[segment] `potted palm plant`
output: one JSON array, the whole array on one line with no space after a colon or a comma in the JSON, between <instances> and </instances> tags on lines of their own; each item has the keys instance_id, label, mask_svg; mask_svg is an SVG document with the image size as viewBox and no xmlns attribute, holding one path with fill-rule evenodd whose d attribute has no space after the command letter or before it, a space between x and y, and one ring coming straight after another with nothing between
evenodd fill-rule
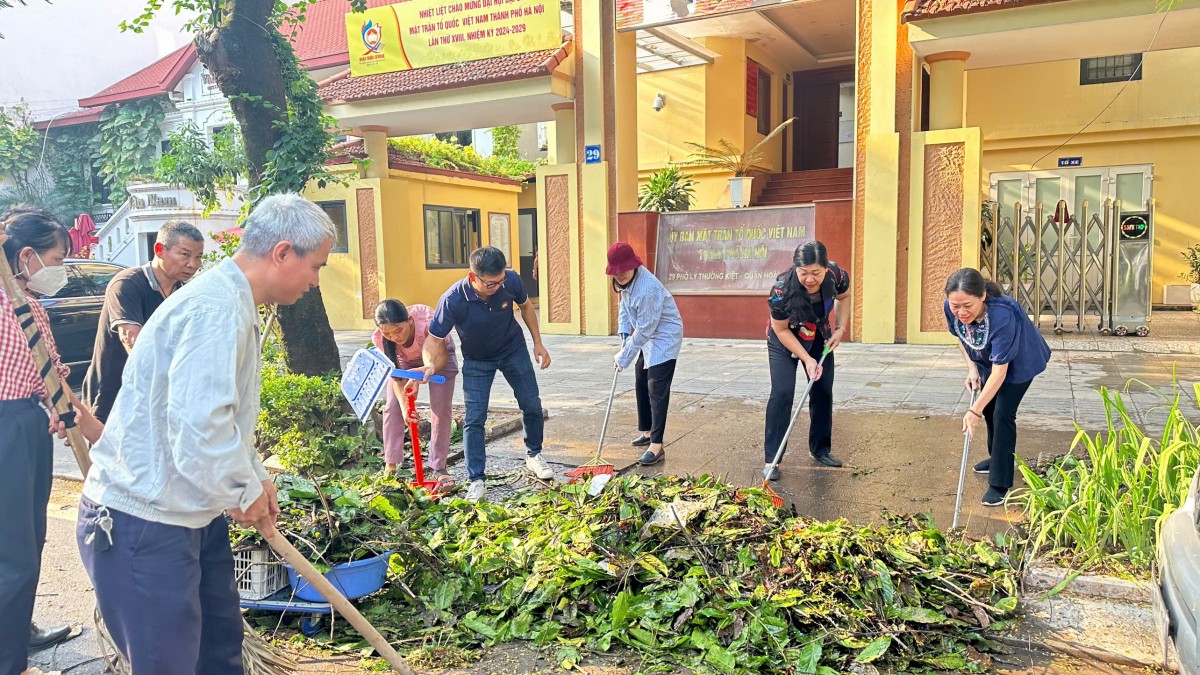
<instances>
[{"instance_id":1,"label":"potted palm plant","mask_svg":"<svg viewBox=\"0 0 1200 675\"><path fill-rule=\"evenodd\" d=\"M639 188L639 209L643 211L668 212L688 210L694 197L694 188L697 183L690 175L683 173L677 166L670 166L651 174L647 182Z\"/></svg>"},{"instance_id":2,"label":"potted palm plant","mask_svg":"<svg viewBox=\"0 0 1200 675\"><path fill-rule=\"evenodd\" d=\"M789 118L781 123L751 149L744 153L726 139L718 140L716 146L707 146L692 142L685 143L693 150L692 155L695 159L685 164L710 166L718 170L731 172L735 175L730 180L730 194L733 207L738 208L749 205L753 177L748 175L764 157L768 144L797 118Z\"/></svg>"},{"instance_id":3,"label":"potted palm plant","mask_svg":"<svg viewBox=\"0 0 1200 675\"><path fill-rule=\"evenodd\" d=\"M1194 312L1200 313L1200 244L1194 244L1183 251L1182 255L1185 259L1190 269L1186 272L1179 274L1180 277L1191 284L1190 289L1190 299L1192 303Z\"/></svg>"}]
</instances>

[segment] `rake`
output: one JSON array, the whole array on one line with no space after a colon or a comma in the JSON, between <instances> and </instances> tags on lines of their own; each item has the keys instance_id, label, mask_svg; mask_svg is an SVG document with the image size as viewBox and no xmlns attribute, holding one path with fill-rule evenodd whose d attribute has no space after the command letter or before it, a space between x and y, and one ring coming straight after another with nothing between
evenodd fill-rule
<instances>
[{"instance_id":1,"label":"rake","mask_svg":"<svg viewBox=\"0 0 1200 675\"><path fill-rule=\"evenodd\" d=\"M565 473L567 477L571 478L571 483L576 483L587 477L602 475L610 475L614 473L615 466L602 458L602 449L620 372L618 369L614 369L613 379L596 453L587 463Z\"/></svg>"},{"instance_id":2,"label":"rake","mask_svg":"<svg viewBox=\"0 0 1200 675\"><path fill-rule=\"evenodd\" d=\"M770 485L772 474L782 459L792 430L799 415L804 406L815 380L810 377L800 399L794 410L785 433L772 462L763 469L764 480L762 486L763 491L768 495L776 508L783 507L784 499L774 491ZM825 359L831 351L827 345L823 350L818 362L818 366L822 366Z\"/></svg>"},{"instance_id":3,"label":"rake","mask_svg":"<svg viewBox=\"0 0 1200 675\"><path fill-rule=\"evenodd\" d=\"M410 416L406 421L408 427L414 459L415 480L410 482L410 486L423 488L436 500L439 496L439 481L426 481L419 430L419 422L416 415L416 398L415 393L405 393L406 400ZM418 371L394 369L391 377L412 379L420 381L424 374ZM445 376L433 375L429 379L430 383L440 384L445 383Z\"/></svg>"}]
</instances>

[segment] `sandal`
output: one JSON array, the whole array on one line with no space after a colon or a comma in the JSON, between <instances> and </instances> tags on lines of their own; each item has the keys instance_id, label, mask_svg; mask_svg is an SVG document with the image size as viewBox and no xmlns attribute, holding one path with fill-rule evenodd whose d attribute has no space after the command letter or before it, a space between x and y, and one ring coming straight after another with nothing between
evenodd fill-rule
<instances>
[{"instance_id":1,"label":"sandal","mask_svg":"<svg viewBox=\"0 0 1200 675\"><path fill-rule=\"evenodd\" d=\"M453 491L456 486L456 482L449 473L441 473L437 475L436 481L437 483L435 490L438 494L445 494Z\"/></svg>"}]
</instances>

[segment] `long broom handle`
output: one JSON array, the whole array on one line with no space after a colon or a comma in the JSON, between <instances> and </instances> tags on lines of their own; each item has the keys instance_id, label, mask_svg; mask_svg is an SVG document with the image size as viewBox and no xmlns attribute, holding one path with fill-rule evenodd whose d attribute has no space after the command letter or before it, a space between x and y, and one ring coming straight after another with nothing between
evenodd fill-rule
<instances>
[{"instance_id":1,"label":"long broom handle","mask_svg":"<svg viewBox=\"0 0 1200 675\"><path fill-rule=\"evenodd\" d=\"M957 528L958 526L960 512L970 445L971 439L970 435L964 431L964 442L961 465L952 524L952 529ZM972 409L976 399L977 390L971 389L971 395L969 409Z\"/></svg>"},{"instance_id":2,"label":"long broom handle","mask_svg":"<svg viewBox=\"0 0 1200 675\"><path fill-rule=\"evenodd\" d=\"M799 402L796 406L782 440L771 464L764 469L764 477L769 479L771 473L781 460L788 442L789 437L794 425L815 381L813 378L809 378L805 389ZM818 366L822 366L826 357L830 352L829 348L825 347L818 362Z\"/></svg>"},{"instance_id":3,"label":"long broom handle","mask_svg":"<svg viewBox=\"0 0 1200 675\"><path fill-rule=\"evenodd\" d=\"M412 675L412 671L395 650L370 622L283 536L273 527L264 529L259 527L259 532L274 550L329 602L336 611L340 614L362 635L381 657L385 659L396 673L403 675Z\"/></svg>"},{"instance_id":4,"label":"long broom handle","mask_svg":"<svg viewBox=\"0 0 1200 675\"><path fill-rule=\"evenodd\" d=\"M60 378L38 328L31 309L24 292L17 283L6 257L0 252L0 282L14 306L14 313L25 335L34 361L48 393L52 408L68 426L67 434L71 449L79 466L82 475L86 478L91 465L87 443L75 422L74 415Z\"/></svg>"},{"instance_id":5,"label":"long broom handle","mask_svg":"<svg viewBox=\"0 0 1200 675\"><path fill-rule=\"evenodd\" d=\"M603 446L609 420L610 416L620 371L614 367L614 372L612 384L610 392L597 448L594 460L600 460L602 456L601 452Z\"/></svg>"}]
</instances>

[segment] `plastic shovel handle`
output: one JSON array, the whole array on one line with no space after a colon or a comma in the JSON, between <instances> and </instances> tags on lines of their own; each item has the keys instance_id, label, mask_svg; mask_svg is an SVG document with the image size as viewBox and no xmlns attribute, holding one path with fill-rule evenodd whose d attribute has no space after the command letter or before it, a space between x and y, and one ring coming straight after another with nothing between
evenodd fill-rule
<instances>
[{"instance_id":1,"label":"plastic shovel handle","mask_svg":"<svg viewBox=\"0 0 1200 675\"><path fill-rule=\"evenodd\" d=\"M416 371L400 369L394 369L390 375L394 378L399 378L416 380L421 381L424 377L423 371ZM439 375L433 375L429 377L428 383L434 383L441 384L446 382L446 377Z\"/></svg>"}]
</instances>

